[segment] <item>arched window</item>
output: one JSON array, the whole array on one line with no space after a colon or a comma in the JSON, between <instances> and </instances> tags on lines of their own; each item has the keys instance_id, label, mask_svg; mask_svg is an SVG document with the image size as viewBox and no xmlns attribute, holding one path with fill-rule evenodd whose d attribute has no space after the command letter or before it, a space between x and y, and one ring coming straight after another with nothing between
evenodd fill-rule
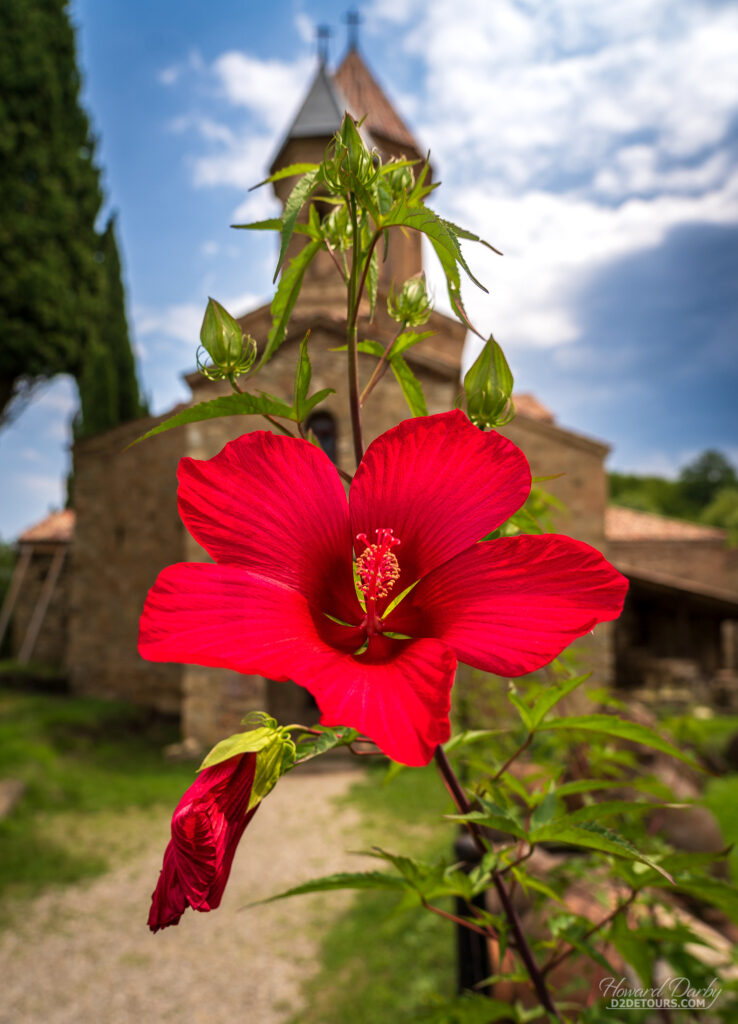
<instances>
[{"instance_id":1,"label":"arched window","mask_svg":"<svg viewBox=\"0 0 738 1024\"><path fill-rule=\"evenodd\" d=\"M337 432L336 421L332 415L324 411L319 411L309 416L306 422L307 429L312 431L326 455L336 464L337 458Z\"/></svg>"}]
</instances>

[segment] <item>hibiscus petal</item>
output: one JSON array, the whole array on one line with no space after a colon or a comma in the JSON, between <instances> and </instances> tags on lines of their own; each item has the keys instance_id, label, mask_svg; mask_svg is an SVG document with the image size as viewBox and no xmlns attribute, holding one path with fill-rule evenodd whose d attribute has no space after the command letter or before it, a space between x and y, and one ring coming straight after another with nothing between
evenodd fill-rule
<instances>
[{"instance_id":1,"label":"hibiscus petal","mask_svg":"<svg viewBox=\"0 0 738 1024\"><path fill-rule=\"evenodd\" d=\"M372 543L375 529L391 528L402 543L395 551L402 573L400 587L404 587L467 548L498 527L523 504L530 490L531 478L526 456L511 442L495 432L486 433L473 426L462 412L457 411L407 420L377 438L367 449L350 489L351 533L364 533Z\"/></svg>"},{"instance_id":2,"label":"hibiscus petal","mask_svg":"<svg viewBox=\"0 0 738 1024\"><path fill-rule=\"evenodd\" d=\"M237 567L199 563L179 563L162 570L147 597L140 622L139 653L148 660L187 663L228 668L244 674L260 674L279 681L289 680L297 648L301 649L314 637L322 644L354 651L362 643L361 630L342 627L323 616L325 640L319 635L305 598L287 586Z\"/></svg>"},{"instance_id":3,"label":"hibiscus petal","mask_svg":"<svg viewBox=\"0 0 738 1024\"><path fill-rule=\"evenodd\" d=\"M507 676L521 676L548 663L576 638L592 630L598 623L616 618L621 612L628 582L595 548L562 535L510 537L477 544L424 578L388 618L387 628L417 636L436 636L452 647L461 661L480 669Z\"/></svg>"},{"instance_id":4,"label":"hibiscus petal","mask_svg":"<svg viewBox=\"0 0 738 1024\"><path fill-rule=\"evenodd\" d=\"M347 725L357 729L373 740L385 754L397 761L412 766L421 766L429 762L436 747L450 737L450 694L456 667L456 658L446 645L434 640L404 641L375 637L365 655L355 656L339 654L316 656L306 668L304 685L314 696L322 712L321 723L328 726Z\"/></svg>"},{"instance_id":5,"label":"hibiscus petal","mask_svg":"<svg viewBox=\"0 0 738 1024\"><path fill-rule=\"evenodd\" d=\"M369 650L360 655L354 654L363 640L362 630L345 628L312 611L303 596L292 589L234 567L184 562L164 569L148 596L141 621L139 652L153 661L176 661L231 668L245 674L259 674L278 681L290 679L310 690L320 706L325 724L340 724L362 730L391 757L408 764L427 764L437 744L449 738L449 696L457 660L446 645L430 639L411 643L375 637Z\"/></svg>"},{"instance_id":6,"label":"hibiscus petal","mask_svg":"<svg viewBox=\"0 0 738 1024\"><path fill-rule=\"evenodd\" d=\"M314 604L345 620L359 615L351 568L352 552L347 503L344 489L335 467L321 450L305 441L256 430L227 444L219 454L209 460L181 459L178 472L180 513L189 532L219 564L239 565L300 590Z\"/></svg>"}]
</instances>

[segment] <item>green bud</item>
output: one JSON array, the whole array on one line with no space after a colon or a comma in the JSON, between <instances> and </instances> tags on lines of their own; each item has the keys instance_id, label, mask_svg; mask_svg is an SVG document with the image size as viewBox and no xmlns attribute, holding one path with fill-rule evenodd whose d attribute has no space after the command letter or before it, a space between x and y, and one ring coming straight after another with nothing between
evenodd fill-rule
<instances>
[{"instance_id":1,"label":"green bud","mask_svg":"<svg viewBox=\"0 0 738 1024\"><path fill-rule=\"evenodd\" d=\"M352 117L346 112L336 137L321 166L321 179L329 193L340 194L360 188L367 188L374 184L378 177L381 166L381 161L376 151L367 149Z\"/></svg>"},{"instance_id":2,"label":"green bud","mask_svg":"<svg viewBox=\"0 0 738 1024\"><path fill-rule=\"evenodd\" d=\"M321 230L324 238L333 249L344 250L349 248L352 243L352 227L345 202L333 207L323 220L321 226Z\"/></svg>"},{"instance_id":3,"label":"green bud","mask_svg":"<svg viewBox=\"0 0 738 1024\"><path fill-rule=\"evenodd\" d=\"M401 166L393 169L387 169L384 179L394 199L398 198L404 193L410 192L414 186L415 180L413 170L411 166ZM392 167L391 161L388 167Z\"/></svg>"},{"instance_id":4,"label":"green bud","mask_svg":"<svg viewBox=\"0 0 738 1024\"><path fill-rule=\"evenodd\" d=\"M209 298L200 333L201 347L197 354L198 369L210 380L233 378L248 372L255 359L257 352L256 341L249 335L244 336L239 324L220 303L213 299ZM200 354L202 348L210 358L210 363L203 360Z\"/></svg>"},{"instance_id":5,"label":"green bud","mask_svg":"<svg viewBox=\"0 0 738 1024\"><path fill-rule=\"evenodd\" d=\"M514 417L514 407L511 400L513 385L513 377L503 351L491 334L480 355L468 371L464 379L464 385L468 414L472 423L482 428L490 428L504 425Z\"/></svg>"},{"instance_id":6,"label":"green bud","mask_svg":"<svg viewBox=\"0 0 738 1024\"><path fill-rule=\"evenodd\" d=\"M387 302L388 313L394 320L407 326L418 326L427 322L433 309L432 302L428 294L424 272L407 279L403 285L399 293L395 294L391 287Z\"/></svg>"}]
</instances>

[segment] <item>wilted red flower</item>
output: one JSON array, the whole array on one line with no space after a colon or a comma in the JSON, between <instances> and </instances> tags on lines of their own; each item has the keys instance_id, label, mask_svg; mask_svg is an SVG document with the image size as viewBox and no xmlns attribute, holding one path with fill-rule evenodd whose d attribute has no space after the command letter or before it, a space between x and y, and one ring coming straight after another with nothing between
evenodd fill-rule
<instances>
[{"instance_id":1,"label":"wilted red flower","mask_svg":"<svg viewBox=\"0 0 738 1024\"><path fill-rule=\"evenodd\" d=\"M245 434L208 461L180 460L179 510L187 528L217 564L181 563L163 570L148 597L141 621L139 651L145 658L224 667L281 681L291 679L311 691L322 711L322 724L352 726L369 736L388 756L410 765L423 765L449 736L450 691L458 659L474 667L507 676L519 676L546 665L574 639L620 614L628 582L591 546L559 535L523 536L479 542L509 518L527 499L532 478L523 452L499 434L477 430L460 411L407 420L376 439L367 450L346 497L338 472L323 452L306 442L262 432ZM393 609L391 602L413 585L412 591Z\"/></svg>"},{"instance_id":2,"label":"wilted red flower","mask_svg":"<svg viewBox=\"0 0 738 1024\"><path fill-rule=\"evenodd\" d=\"M258 808L258 804L248 811L248 806L254 780L257 754L251 752L233 757L201 771L181 799L173 815L171 829L172 838L165 851L163 865L152 900L148 923L153 932L178 923L187 906L199 911L209 911L219 906L229 876L234 855L244 830Z\"/></svg>"}]
</instances>

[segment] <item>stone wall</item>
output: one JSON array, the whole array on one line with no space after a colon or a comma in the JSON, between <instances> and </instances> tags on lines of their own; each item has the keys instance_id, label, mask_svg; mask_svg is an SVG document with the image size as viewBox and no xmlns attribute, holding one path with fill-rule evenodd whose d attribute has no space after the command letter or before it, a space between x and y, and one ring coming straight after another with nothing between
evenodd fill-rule
<instances>
[{"instance_id":1,"label":"stone wall","mask_svg":"<svg viewBox=\"0 0 738 1024\"><path fill-rule=\"evenodd\" d=\"M142 661L137 652L138 622L146 595L161 568L184 559L184 533L176 506L176 469L179 458L185 453L186 434L177 429L146 441L126 451L124 447L159 421L147 418L115 429L101 436L76 443L73 452L76 525L71 551L68 663L72 688L77 693L128 699L168 712L180 712L182 667Z\"/></svg>"}]
</instances>

